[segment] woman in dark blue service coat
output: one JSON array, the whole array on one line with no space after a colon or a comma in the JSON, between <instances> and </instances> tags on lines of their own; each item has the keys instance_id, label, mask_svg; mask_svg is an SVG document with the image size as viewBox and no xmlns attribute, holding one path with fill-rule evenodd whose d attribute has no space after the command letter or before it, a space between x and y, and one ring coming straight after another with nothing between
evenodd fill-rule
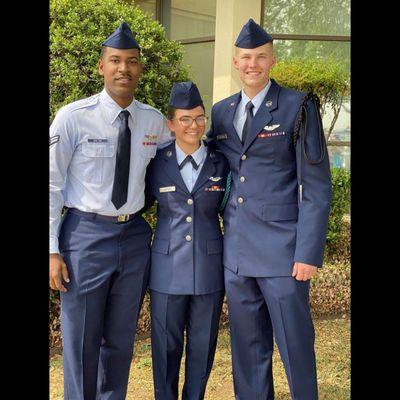
<instances>
[{"instance_id":1,"label":"woman in dark blue service coat","mask_svg":"<svg viewBox=\"0 0 400 400\"><path fill-rule=\"evenodd\" d=\"M191 82L180 82L173 85L169 101L168 126L175 134L176 140L166 147L158 151L147 172L147 192L158 201L157 212L157 222L152 247L152 257L150 283L152 325L151 332L155 400L178 400L178 388L179 372L183 349L185 328L187 337L186 348L185 381L181 398L187 400L198 400L204 398L207 381L212 367L216 347L219 321L224 294L224 284L222 258L222 235L218 216L218 212L223 202L229 165L222 153L213 150L200 140L205 130L206 119L204 106L196 85Z\"/></svg>"}]
</instances>

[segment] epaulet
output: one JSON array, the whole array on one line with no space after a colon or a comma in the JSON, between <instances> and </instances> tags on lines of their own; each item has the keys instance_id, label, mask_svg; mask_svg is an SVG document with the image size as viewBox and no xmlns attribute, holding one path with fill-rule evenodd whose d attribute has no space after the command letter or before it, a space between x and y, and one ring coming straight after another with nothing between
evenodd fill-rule
<instances>
[{"instance_id":1,"label":"epaulet","mask_svg":"<svg viewBox=\"0 0 400 400\"><path fill-rule=\"evenodd\" d=\"M96 105L98 104L100 95L99 93L94 95L87 98L82 99L69 104L70 111L74 111L80 109L85 108Z\"/></svg>"},{"instance_id":2,"label":"epaulet","mask_svg":"<svg viewBox=\"0 0 400 400\"><path fill-rule=\"evenodd\" d=\"M147 104L139 102L138 100L135 100L136 104L137 107L142 110L146 110L153 111L160 115L160 116L164 117L162 113L157 109Z\"/></svg>"},{"instance_id":3,"label":"epaulet","mask_svg":"<svg viewBox=\"0 0 400 400\"><path fill-rule=\"evenodd\" d=\"M214 106L227 105L231 105L234 99L236 99L236 98L238 94L236 93L232 95L219 101L214 104Z\"/></svg>"}]
</instances>

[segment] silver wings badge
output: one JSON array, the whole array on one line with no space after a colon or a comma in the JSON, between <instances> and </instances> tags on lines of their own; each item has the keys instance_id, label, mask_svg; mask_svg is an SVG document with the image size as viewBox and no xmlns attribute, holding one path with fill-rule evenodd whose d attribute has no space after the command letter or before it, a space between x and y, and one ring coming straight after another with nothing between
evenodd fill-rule
<instances>
[{"instance_id":1,"label":"silver wings badge","mask_svg":"<svg viewBox=\"0 0 400 400\"><path fill-rule=\"evenodd\" d=\"M272 125L267 125L263 128L267 131L271 131L279 127L281 125L279 124L276 124Z\"/></svg>"}]
</instances>

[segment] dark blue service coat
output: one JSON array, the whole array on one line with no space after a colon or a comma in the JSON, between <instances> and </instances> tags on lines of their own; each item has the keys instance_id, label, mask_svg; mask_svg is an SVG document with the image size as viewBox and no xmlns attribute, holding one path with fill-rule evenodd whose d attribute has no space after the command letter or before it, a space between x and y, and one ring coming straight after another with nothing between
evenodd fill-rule
<instances>
[{"instance_id":1,"label":"dark blue service coat","mask_svg":"<svg viewBox=\"0 0 400 400\"><path fill-rule=\"evenodd\" d=\"M189 192L181 176L177 162L175 148L175 142L164 148L159 150L148 168L146 180L146 189L158 202L156 227L152 245L150 289L169 294L189 294L193 295L213 293L224 289L224 277L222 261L222 235L218 215L218 210L224 196L227 176L229 169L228 162L220 152L207 150L207 155L193 190Z\"/></svg>"},{"instance_id":2,"label":"dark blue service coat","mask_svg":"<svg viewBox=\"0 0 400 400\"><path fill-rule=\"evenodd\" d=\"M224 265L233 272L243 276L257 277L280 276L291 276L294 261L318 266L322 265L331 199L331 182L328 155L320 164L310 164L302 160L303 200L299 201L298 179L301 145L293 146L293 134L296 117L305 94L294 90L283 88L273 80L271 86L262 104L254 117L250 131L243 146L233 125L234 114L240 99L240 92L215 104L212 110L212 125L207 137L215 139L217 148L227 157L232 173L232 184L230 197L224 213ZM316 109L313 103L307 102L308 122L306 142L307 155L312 159L318 159L320 151Z\"/></svg>"}]
</instances>

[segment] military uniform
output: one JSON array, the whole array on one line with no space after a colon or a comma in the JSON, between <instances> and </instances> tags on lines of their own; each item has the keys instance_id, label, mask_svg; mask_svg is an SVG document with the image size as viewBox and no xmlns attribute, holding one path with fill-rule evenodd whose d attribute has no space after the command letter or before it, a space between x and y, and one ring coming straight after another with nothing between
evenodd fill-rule
<instances>
[{"instance_id":1,"label":"military uniform","mask_svg":"<svg viewBox=\"0 0 400 400\"><path fill-rule=\"evenodd\" d=\"M307 162L303 150L312 161L318 159L322 150L326 155L326 144L320 134L318 109L312 101L305 102L307 121L305 141L302 146L300 136L294 144L294 133L298 113L305 97L304 93L280 87L273 79L269 81L244 143L235 128L236 115L242 104L243 91L215 104L212 110L212 125L207 137L215 139L217 148L228 158L232 175L231 194L224 213L224 248L225 284L229 310L235 394L237 400L274 399L272 370L273 334L276 339L285 368L292 396L296 400L317 400L317 386L314 347L314 331L309 308L309 281L299 281L292 277L294 261L318 266L322 265L331 198L331 185L328 155L319 163ZM265 31L259 26L255 28L252 22L245 25L236 44L245 37L261 34L262 42L250 43L249 48L254 48L271 41L264 38ZM298 191L301 177L302 192Z\"/></svg>"},{"instance_id":2,"label":"military uniform","mask_svg":"<svg viewBox=\"0 0 400 400\"><path fill-rule=\"evenodd\" d=\"M70 400L120 400L125 398L132 355L136 325L145 291L147 287L149 270L151 229L139 213L144 204L145 171L147 166L156 153L157 147L171 139L164 117L159 111L136 100L123 110L104 89L100 94L68 104L59 110L50 128L50 253L59 253L67 265L70 281L64 283L68 292L61 292L61 316L63 348L64 398ZM112 200L115 186L114 177L121 131L130 131L130 160L128 164L129 180L126 202L117 207ZM126 33L126 26L122 25L112 37L112 46L119 46L118 37L127 48L135 48L131 38ZM62 206L68 207L66 213L61 217Z\"/></svg>"},{"instance_id":3,"label":"military uniform","mask_svg":"<svg viewBox=\"0 0 400 400\"><path fill-rule=\"evenodd\" d=\"M152 348L155 400L174 400L178 398L178 387L179 371L183 349L185 328L187 341L186 351L185 376L182 398L186 400L203 399L207 382L212 366L216 347L219 321L224 294L224 276L222 262L222 236L218 215L218 211L225 193L226 180L229 168L225 157L217 151L212 151L203 145L192 155L198 166L197 175L190 180L192 167L189 162L180 172L178 165L183 162L184 154L177 143L173 143L158 152L148 169L146 190L157 200L157 222L152 246L150 286L151 291L152 337ZM171 97L186 89L181 83L174 86ZM178 108L183 108L186 103L180 102Z\"/></svg>"}]
</instances>

